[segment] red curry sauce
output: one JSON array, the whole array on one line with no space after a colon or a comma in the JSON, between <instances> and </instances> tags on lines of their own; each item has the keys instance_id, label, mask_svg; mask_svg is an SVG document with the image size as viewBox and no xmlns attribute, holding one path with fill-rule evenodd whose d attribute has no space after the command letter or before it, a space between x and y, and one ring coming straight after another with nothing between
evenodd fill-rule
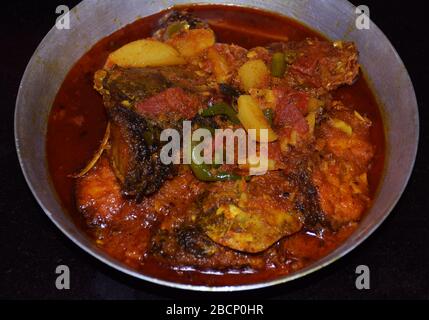
<instances>
[{"instance_id":1,"label":"red curry sauce","mask_svg":"<svg viewBox=\"0 0 429 320\"><path fill-rule=\"evenodd\" d=\"M150 36L157 26L157 22L166 12L161 13L138 20L100 41L83 56L72 68L65 79L57 95L49 118L47 138L47 156L51 177L61 202L77 223L84 225L81 217L75 206L74 193L74 179L69 175L80 170L92 156L104 134L107 120L101 96L93 88L93 74L102 67L109 53L129 42ZM266 45L274 41L291 40L302 40L308 37L323 39L321 35L294 21L278 15L254 9L213 5L187 7L189 11L198 17L207 21L215 32L219 42L232 43L248 48ZM368 176L371 194L375 194L383 170L385 145L382 118L375 99L364 79L361 75L354 85L342 87L333 92L334 97L369 117L373 123L371 130L372 143L377 147L374 160ZM171 269L160 265L156 262L147 261L144 266L137 266L142 273L167 280L189 283L204 283L210 285L222 285L252 283L275 278L281 275L273 269L253 274L240 274L204 273ZM336 234L327 236L323 241L310 234L300 233L289 240L297 244L294 246L304 253L309 263L333 250L349 236L354 228L350 228ZM114 250L108 254L118 257Z\"/></svg>"}]
</instances>

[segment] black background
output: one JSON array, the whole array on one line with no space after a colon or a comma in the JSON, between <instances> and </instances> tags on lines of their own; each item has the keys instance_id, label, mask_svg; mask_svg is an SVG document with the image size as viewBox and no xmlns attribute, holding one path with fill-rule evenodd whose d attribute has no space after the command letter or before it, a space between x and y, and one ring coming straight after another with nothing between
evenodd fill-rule
<instances>
[{"instance_id":1,"label":"black background","mask_svg":"<svg viewBox=\"0 0 429 320\"><path fill-rule=\"evenodd\" d=\"M429 299L429 217L428 192L429 170L426 160L428 154L428 130L426 124L428 117L428 89L426 80L429 76L429 66L427 46L427 11L424 7L424 1L352 1L355 5L364 4L369 6L372 20L382 29L398 51L408 69L414 84L419 103L421 131L419 151L415 168L409 184L399 203L388 218L373 235L347 256L320 271L294 282L262 290L229 294L208 294L183 291L162 287L132 278L106 266L77 247L58 230L38 206L25 182L17 160L13 134L13 114L19 83L27 63L40 41L53 25L56 18L55 9L58 4L65 4L72 8L79 1L6 1L1 4L1 34L0 61L1 65L0 128L0 167L1 172L0 195L0 298L14 299L138 299L181 298L269 298L302 299L406 299L410 298ZM71 270L71 289L60 291L55 288L55 267L60 264L67 264ZM355 267L361 264L369 265L371 272L371 290L355 290Z\"/></svg>"}]
</instances>

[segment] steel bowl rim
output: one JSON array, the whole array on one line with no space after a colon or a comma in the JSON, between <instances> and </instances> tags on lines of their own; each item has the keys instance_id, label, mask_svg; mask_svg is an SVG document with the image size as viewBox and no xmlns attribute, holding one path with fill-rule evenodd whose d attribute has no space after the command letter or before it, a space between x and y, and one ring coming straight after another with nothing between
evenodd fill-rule
<instances>
[{"instance_id":1,"label":"steel bowl rim","mask_svg":"<svg viewBox=\"0 0 429 320\"><path fill-rule=\"evenodd\" d=\"M407 169L404 182L391 204L385 210L382 216L375 223L371 223L368 228L359 232L362 236L356 239L356 241L346 247L344 243L322 258L313 262L309 266L305 267L285 276L272 280L250 284L221 286L194 285L164 280L141 273L127 266L121 264L121 262L111 257L105 257L77 239L77 237L66 229L52 214L50 210L46 208L44 204L40 199L30 180L25 162L22 155L18 130L20 120L17 115L22 98L22 88L28 76L30 66L34 63L36 55L50 34L54 32L55 26L53 26L40 42L30 59L25 69L20 83L15 105L14 120L14 126L15 146L20 165L22 171L26 182L38 204L49 218L55 225L64 234L75 244L96 259L121 272L135 278L159 285L179 289L207 292L232 292L250 290L265 288L289 282L303 277L321 269L331 264L346 255L353 250L369 237L386 219L391 213L403 194L410 180L415 165L419 143L420 124L419 115L418 104L413 83L406 67L401 58L389 39L379 27L371 20L371 25L387 39L390 48L400 63L404 68L406 81L410 84L412 93L412 104L416 126L413 139L414 145L412 151L412 160L411 164ZM342 0L352 8L356 7L347 0ZM384 170L385 172L389 159L385 159ZM80 2L74 9L77 9L82 6L84 2ZM238 5L244 7L252 7L257 9L261 9L254 6L246 6ZM384 182L381 181L378 190ZM238 6L234 4L227 4L229 5Z\"/></svg>"}]
</instances>

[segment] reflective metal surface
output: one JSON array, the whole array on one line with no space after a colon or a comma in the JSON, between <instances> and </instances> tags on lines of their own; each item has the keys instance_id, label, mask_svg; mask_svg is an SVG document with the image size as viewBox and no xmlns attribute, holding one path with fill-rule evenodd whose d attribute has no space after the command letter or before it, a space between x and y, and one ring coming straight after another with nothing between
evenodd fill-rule
<instances>
[{"instance_id":1,"label":"reflective metal surface","mask_svg":"<svg viewBox=\"0 0 429 320\"><path fill-rule=\"evenodd\" d=\"M379 191L372 207L352 236L338 248L327 256L307 267L287 276L271 281L249 285L222 287L192 286L165 281L141 274L105 254L81 231L63 211L50 181L45 155L45 139L48 115L55 96L69 69L97 41L136 19L158 12L175 4L192 3L207 3L230 4L231 0L189 1L95 0L85 0L71 11L71 30L52 29L43 40L32 57L23 76L16 104L15 117L15 130L16 146L22 169L35 198L48 216L70 239L90 254L114 268L138 278L163 285L186 289L209 291L230 291L260 288L286 282L303 276L327 265L349 252L370 235L387 216L398 200L406 185L412 170L417 149L419 125L417 104L412 84L402 61L384 34L372 22L369 30L358 30L355 26L356 14L355 9L349 2L341 0L234 0L233 4L261 8L283 14L296 19L319 31L331 39L343 39L355 41L360 51L360 61L383 109L387 141L387 157L384 174Z\"/></svg>"}]
</instances>

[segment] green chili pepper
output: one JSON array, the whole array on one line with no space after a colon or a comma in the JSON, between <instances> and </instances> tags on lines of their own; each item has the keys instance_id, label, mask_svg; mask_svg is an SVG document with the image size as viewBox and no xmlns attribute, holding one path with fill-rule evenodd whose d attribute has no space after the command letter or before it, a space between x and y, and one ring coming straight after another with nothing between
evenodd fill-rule
<instances>
[{"instance_id":1,"label":"green chili pepper","mask_svg":"<svg viewBox=\"0 0 429 320\"><path fill-rule=\"evenodd\" d=\"M273 123L274 113L272 109L271 108L267 108L263 110L263 113L265 117L271 126Z\"/></svg>"},{"instance_id":2,"label":"green chili pepper","mask_svg":"<svg viewBox=\"0 0 429 320\"><path fill-rule=\"evenodd\" d=\"M212 182L217 181L238 180L242 178L241 176L233 173L223 172L212 172L213 165L209 165L204 163L198 165L195 160L197 156L194 151L194 147L192 145L191 154L191 162L190 167L194 174L199 180L203 181Z\"/></svg>"},{"instance_id":3,"label":"green chili pepper","mask_svg":"<svg viewBox=\"0 0 429 320\"><path fill-rule=\"evenodd\" d=\"M198 165L199 164L192 163L190 166L194 174L197 178L198 179L202 181L212 182L217 181L238 180L242 178L241 176L233 173L223 172L218 172L214 173L210 170L211 166L206 164L202 164Z\"/></svg>"},{"instance_id":4,"label":"green chili pepper","mask_svg":"<svg viewBox=\"0 0 429 320\"><path fill-rule=\"evenodd\" d=\"M284 74L286 70L286 64L285 57L284 53L280 52L276 52L278 53L274 53L272 60L271 68L271 72L274 77L283 77Z\"/></svg>"},{"instance_id":5,"label":"green chili pepper","mask_svg":"<svg viewBox=\"0 0 429 320\"><path fill-rule=\"evenodd\" d=\"M223 115L227 116L229 120L235 124L239 124L240 122L238 118L237 119L237 114L233 108L229 105L227 103L221 102L222 103L217 103L202 111L201 115L205 117L208 117L218 115Z\"/></svg>"}]
</instances>

